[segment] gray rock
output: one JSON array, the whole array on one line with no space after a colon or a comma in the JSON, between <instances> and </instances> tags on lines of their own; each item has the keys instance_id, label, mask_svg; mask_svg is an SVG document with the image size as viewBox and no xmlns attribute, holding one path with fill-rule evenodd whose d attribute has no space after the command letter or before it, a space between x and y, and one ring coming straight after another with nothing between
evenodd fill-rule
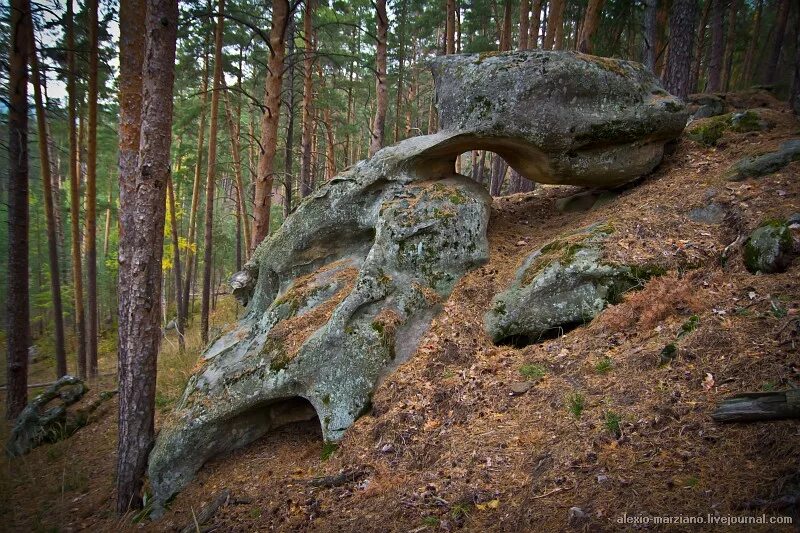
<instances>
[{"instance_id":1,"label":"gray rock","mask_svg":"<svg viewBox=\"0 0 800 533\"><path fill-rule=\"evenodd\" d=\"M789 226L800 225L800 212L796 212L792 214L787 218L787 222Z\"/></svg>"},{"instance_id":2,"label":"gray rock","mask_svg":"<svg viewBox=\"0 0 800 533\"><path fill-rule=\"evenodd\" d=\"M588 514L580 507L572 506L568 511L568 521L569 525L573 526L577 526L583 522L588 518Z\"/></svg>"},{"instance_id":3,"label":"gray rock","mask_svg":"<svg viewBox=\"0 0 800 533\"><path fill-rule=\"evenodd\" d=\"M688 106L693 118L698 119L707 118L720 115L725 112L725 103L719 96L712 94L691 94L687 99Z\"/></svg>"},{"instance_id":4,"label":"gray rock","mask_svg":"<svg viewBox=\"0 0 800 533\"><path fill-rule=\"evenodd\" d=\"M472 148L499 152L523 177L540 182L611 187L646 174L661 161L664 144L679 135L688 116L682 103L664 91L656 78L639 64L572 53L531 51L481 56L449 56L434 63L442 132L401 141L339 174L308 197L271 237L260 245L242 273L233 276L234 295L248 305L244 318L204 349L200 368L190 379L175 412L162 427L150 457L148 470L156 509L187 484L207 459L245 445L281 424L318 417L326 440L336 442L368 406L376 383L410 356L460 276L488 259L487 229L491 199L480 185L454 172L455 157Z\"/></svg>"},{"instance_id":5,"label":"gray rock","mask_svg":"<svg viewBox=\"0 0 800 533\"><path fill-rule=\"evenodd\" d=\"M596 207L600 207L613 201L619 195L613 191L584 191L574 195L556 200L555 205L557 210L563 213L583 212L588 211Z\"/></svg>"},{"instance_id":6,"label":"gray rock","mask_svg":"<svg viewBox=\"0 0 800 533\"><path fill-rule=\"evenodd\" d=\"M695 208L690 211L687 217L694 222L706 224L721 224L725 219L727 212L724 206L715 202L713 202L705 206Z\"/></svg>"},{"instance_id":7,"label":"gray rock","mask_svg":"<svg viewBox=\"0 0 800 533\"><path fill-rule=\"evenodd\" d=\"M747 269L753 273L774 273L784 271L791 262L793 253L793 242L788 223L780 220L766 222L756 229L745 242L744 249L744 262Z\"/></svg>"},{"instance_id":8,"label":"gray rock","mask_svg":"<svg viewBox=\"0 0 800 533\"><path fill-rule=\"evenodd\" d=\"M32 400L23 410L15 422L6 449L8 455L12 457L22 455L44 442L52 442L68 436L72 428L72 424L67 424L67 408L81 399L88 389L84 383L79 378L67 375L61 378Z\"/></svg>"},{"instance_id":9,"label":"gray rock","mask_svg":"<svg viewBox=\"0 0 800 533\"><path fill-rule=\"evenodd\" d=\"M778 171L793 161L800 161L800 139L792 139L783 143L777 151L759 155L747 157L742 159L733 165L726 173L727 179L731 181L740 181L748 178L764 176Z\"/></svg>"},{"instance_id":10,"label":"gray rock","mask_svg":"<svg viewBox=\"0 0 800 533\"><path fill-rule=\"evenodd\" d=\"M529 256L518 270L510 288L493 298L491 310L484 317L485 329L494 342L519 341L525 343L536 342L550 330L567 329L588 322L603 310L608 303L613 303L626 291L638 285L657 270L610 263L602 258L602 243L613 230L605 224L597 224L550 242Z\"/></svg>"},{"instance_id":11,"label":"gray rock","mask_svg":"<svg viewBox=\"0 0 800 533\"><path fill-rule=\"evenodd\" d=\"M665 143L678 137L686 124L688 113L683 103L665 91L656 77L641 64L568 52L525 51L515 52L441 56L432 61L440 126L444 131L460 131L460 152L473 148L492 150L500 155L521 175L534 182L579 185L610 188L632 180L650 172L661 160Z\"/></svg>"}]
</instances>

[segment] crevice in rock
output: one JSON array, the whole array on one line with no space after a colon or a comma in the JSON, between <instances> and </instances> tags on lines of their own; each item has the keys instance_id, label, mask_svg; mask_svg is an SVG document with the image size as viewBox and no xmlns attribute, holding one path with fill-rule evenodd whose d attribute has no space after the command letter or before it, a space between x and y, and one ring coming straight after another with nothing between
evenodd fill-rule
<instances>
[{"instance_id":1,"label":"crevice in rock","mask_svg":"<svg viewBox=\"0 0 800 533\"><path fill-rule=\"evenodd\" d=\"M544 341L557 339L578 328L586 324L581 321L561 325L547 330L536 336L524 335L520 334L510 335L495 342L497 346L510 346L519 349L530 345L542 343Z\"/></svg>"}]
</instances>

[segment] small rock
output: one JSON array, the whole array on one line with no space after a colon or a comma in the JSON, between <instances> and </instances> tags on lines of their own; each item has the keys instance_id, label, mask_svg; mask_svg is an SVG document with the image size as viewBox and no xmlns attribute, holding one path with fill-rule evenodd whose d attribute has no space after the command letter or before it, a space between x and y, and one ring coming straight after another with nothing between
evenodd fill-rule
<instances>
[{"instance_id":1,"label":"small rock","mask_svg":"<svg viewBox=\"0 0 800 533\"><path fill-rule=\"evenodd\" d=\"M516 382L511 384L510 389L510 396L518 396L523 394L530 390L533 387L534 383L530 381L524 382Z\"/></svg>"},{"instance_id":2,"label":"small rock","mask_svg":"<svg viewBox=\"0 0 800 533\"><path fill-rule=\"evenodd\" d=\"M713 202L705 206L694 208L688 213L688 218L694 222L708 224L719 224L724 221L726 214L726 210L720 203Z\"/></svg>"},{"instance_id":3,"label":"small rock","mask_svg":"<svg viewBox=\"0 0 800 533\"><path fill-rule=\"evenodd\" d=\"M381 453L393 453L395 450L394 445L390 443L386 443L380 448Z\"/></svg>"},{"instance_id":4,"label":"small rock","mask_svg":"<svg viewBox=\"0 0 800 533\"><path fill-rule=\"evenodd\" d=\"M744 244L744 262L747 269L752 273L774 273L784 271L792 261L793 243L789 226L785 221L775 220L765 223L756 229Z\"/></svg>"},{"instance_id":5,"label":"small rock","mask_svg":"<svg viewBox=\"0 0 800 533\"><path fill-rule=\"evenodd\" d=\"M603 484L607 483L609 481L609 477L607 475L603 474L597 476L597 482L602 485Z\"/></svg>"},{"instance_id":6,"label":"small rock","mask_svg":"<svg viewBox=\"0 0 800 533\"><path fill-rule=\"evenodd\" d=\"M575 525L579 524L588 518L588 514L582 509L578 507L574 506L569 509L568 514L568 523L571 525Z\"/></svg>"}]
</instances>

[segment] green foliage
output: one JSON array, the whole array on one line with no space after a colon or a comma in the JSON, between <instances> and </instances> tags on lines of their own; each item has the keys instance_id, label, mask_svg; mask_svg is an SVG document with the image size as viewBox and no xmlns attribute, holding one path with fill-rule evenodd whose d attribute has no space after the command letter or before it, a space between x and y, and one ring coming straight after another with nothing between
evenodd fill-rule
<instances>
[{"instance_id":1,"label":"green foliage","mask_svg":"<svg viewBox=\"0 0 800 533\"><path fill-rule=\"evenodd\" d=\"M535 364L527 364L520 367L519 372L522 376L528 380L538 380L542 378L546 375L547 371L543 366Z\"/></svg>"},{"instance_id":2,"label":"green foliage","mask_svg":"<svg viewBox=\"0 0 800 533\"><path fill-rule=\"evenodd\" d=\"M613 367L613 363L612 359L606 356L596 363L594 368L597 373L602 374L609 372Z\"/></svg>"},{"instance_id":3,"label":"green foliage","mask_svg":"<svg viewBox=\"0 0 800 533\"><path fill-rule=\"evenodd\" d=\"M580 392L576 391L568 395L567 399L568 409L573 416L577 419L580 419L585 407L586 403L585 398Z\"/></svg>"},{"instance_id":4,"label":"green foliage","mask_svg":"<svg viewBox=\"0 0 800 533\"><path fill-rule=\"evenodd\" d=\"M338 448L338 444L330 441L326 441L323 446L321 453L321 460L326 461L333 455Z\"/></svg>"},{"instance_id":5,"label":"green foliage","mask_svg":"<svg viewBox=\"0 0 800 533\"><path fill-rule=\"evenodd\" d=\"M603 424L607 431L608 431L617 438L620 438L622 434L621 425L622 417L618 414L613 411L609 410L604 413L604 420Z\"/></svg>"}]
</instances>

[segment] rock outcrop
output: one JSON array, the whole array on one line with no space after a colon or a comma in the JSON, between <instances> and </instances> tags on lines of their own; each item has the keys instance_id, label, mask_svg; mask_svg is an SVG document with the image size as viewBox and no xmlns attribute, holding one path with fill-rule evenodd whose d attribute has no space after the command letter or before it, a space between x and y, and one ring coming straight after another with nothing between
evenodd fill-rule
<instances>
[{"instance_id":1,"label":"rock outcrop","mask_svg":"<svg viewBox=\"0 0 800 533\"><path fill-rule=\"evenodd\" d=\"M610 188L648 173L661 159L665 143L679 135L687 118L683 104L663 91L656 78L640 65L567 52L530 51L491 55L446 56L434 62L441 132L403 141L346 170L313 193L256 252L244 271L233 278L235 296L248 305L246 316L206 348L177 408L160 432L150 458L149 474L157 508L188 483L205 461L217 454L243 446L281 424L318 417L325 440L336 441L369 406L370 395L381 378L410 356L459 278L488 258L487 229L491 199L480 184L454 173L455 157L469 149L493 150L505 158L522 176L535 181Z\"/></svg>"},{"instance_id":2,"label":"rock outcrop","mask_svg":"<svg viewBox=\"0 0 800 533\"><path fill-rule=\"evenodd\" d=\"M726 177L731 181L740 181L750 178L758 177L770 174L780 170L792 162L800 160L800 139L793 139L783 142L778 150L751 156L743 158L730 167L726 173Z\"/></svg>"},{"instance_id":3,"label":"rock outcrop","mask_svg":"<svg viewBox=\"0 0 800 533\"><path fill-rule=\"evenodd\" d=\"M744 247L744 262L747 269L753 273L763 273L767 274L784 271L791 261L793 254L793 241L789 224L783 220L771 220L764 223L755 230L746 241Z\"/></svg>"},{"instance_id":4,"label":"rock outcrop","mask_svg":"<svg viewBox=\"0 0 800 533\"><path fill-rule=\"evenodd\" d=\"M522 345L536 342L551 331L562 332L590 321L610 303L616 303L623 293L641 284L658 270L644 267L616 264L603 259L602 243L614 230L602 222L554 240L529 255L518 270L510 288L493 298L492 307L484 316L486 332L495 343L510 343Z\"/></svg>"}]
</instances>

